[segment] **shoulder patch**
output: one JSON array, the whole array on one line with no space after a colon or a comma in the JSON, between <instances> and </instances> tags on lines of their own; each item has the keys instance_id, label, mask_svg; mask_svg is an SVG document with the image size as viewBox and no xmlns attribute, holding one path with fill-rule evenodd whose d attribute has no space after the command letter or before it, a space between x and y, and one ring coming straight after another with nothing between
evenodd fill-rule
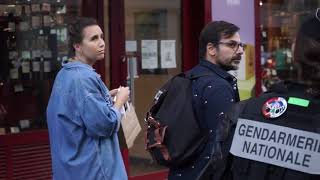
<instances>
[{"instance_id":1,"label":"shoulder patch","mask_svg":"<svg viewBox=\"0 0 320 180\"><path fill-rule=\"evenodd\" d=\"M275 118L279 117L283 114L284 114L287 109L287 103L286 99L285 99L281 97L274 97L266 101L263 105L262 110L262 114L267 118Z\"/></svg>"}]
</instances>

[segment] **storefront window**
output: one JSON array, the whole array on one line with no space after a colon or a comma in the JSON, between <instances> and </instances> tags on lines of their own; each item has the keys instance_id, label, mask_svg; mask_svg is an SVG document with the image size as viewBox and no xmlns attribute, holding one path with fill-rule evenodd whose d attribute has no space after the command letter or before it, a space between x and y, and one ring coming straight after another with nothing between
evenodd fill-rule
<instances>
[{"instance_id":1,"label":"storefront window","mask_svg":"<svg viewBox=\"0 0 320 180\"><path fill-rule=\"evenodd\" d=\"M154 96L159 88L171 77L181 72L182 67L181 48L181 0L158 0L154 1L142 0L125 0L125 19L126 41L126 52L128 59L128 68L130 73L130 66L132 71L131 75L134 80L131 79L131 99L135 105L136 111L140 124L144 128L144 121L145 115L151 105ZM154 172L165 168L156 163L145 149L144 131L141 131L134 143L133 147L129 149L130 163L130 175L133 176ZM128 75L128 80L131 78Z\"/></svg>"},{"instance_id":2,"label":"storefront window","mask_svg":"<svg viewBox=\"0 0 320 180\"><path fill-rule=\"evenodd\" d=\"M260 0L261 44L261 54L262 76L262 89L265 91L273 84L281 80L287 80L296 79L297 71L293 57L293 46L296 33L301 23L307 17L313 14L320 4L320 0Z\"/></svg>"},{"instance_id":3,"label":"storefront window","mask_svg":"<svg viewBox=\"0 0 320 180\"><path fill-rule=\"evenodd\" d=\"M60 68L63 61L67 60L68 56L67 25L70 18L78 15L80 7L78 3L73 1L59 0L21 0L17 1L7 0L0 1L0 57L0 102L5 112L0 120L0 134L6 134L13 133L46 127L46 107L54 77Z\"/></svg>"}]
</instances>

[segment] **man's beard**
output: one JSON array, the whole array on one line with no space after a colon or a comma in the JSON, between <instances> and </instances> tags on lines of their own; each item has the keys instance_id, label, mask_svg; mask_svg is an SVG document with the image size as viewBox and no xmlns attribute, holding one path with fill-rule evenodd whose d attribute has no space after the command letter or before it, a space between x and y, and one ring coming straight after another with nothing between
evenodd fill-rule
<instances>
[{"instance_id":1,"label":"man's beard","mask_svg":"<svg viewBox=\"0 0 320 180\"><path fill-rule=\"evenodd\" d=\"M231 65L221 65L221 68L226 71L237 70L238 70L238 67Z\"/></svg>"},{"instance_id":2,"label":"man's beard","mask_svg":"<svg viewBox=\"0 0 320 180\"><path fill-rule=\"evenodd\" d=\"M241 55L237 55L235 56L231 59L230 63L226 64L222 64L221 62L220 66L221 68L226 71L237 70L239 69L239 65L241 60ZM239 61L239 63L235 63L235 61Z\"/></svg>"}]
</instances>

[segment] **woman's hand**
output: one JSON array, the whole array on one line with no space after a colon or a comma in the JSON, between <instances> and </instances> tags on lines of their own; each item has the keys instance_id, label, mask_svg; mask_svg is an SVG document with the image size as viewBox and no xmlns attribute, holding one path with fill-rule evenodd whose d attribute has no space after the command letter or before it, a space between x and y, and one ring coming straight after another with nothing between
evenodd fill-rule
<instances>
[{"instance_id":1,"label":"woman's hand","mask_svg":"<svg viewBox=\"0 0 320 180\"><path fill-rule=\"evenodd\" d=\"M114 89L110 91L109 92L112 97L115 97L118 92L118 89Z\"/></svg>"},{"instance_id":2,"label":"woman's hand","mask_svg":"<svg viewBox=\"0 0 320 180\"><path fill-rule=\"evenodd\" d=\"M115 107L119 109L128 101L129 97L130 91L128 87L121 87L118 90L117 94L116 92L116 99L114 105Z\"/></svg>"}]
</instances>

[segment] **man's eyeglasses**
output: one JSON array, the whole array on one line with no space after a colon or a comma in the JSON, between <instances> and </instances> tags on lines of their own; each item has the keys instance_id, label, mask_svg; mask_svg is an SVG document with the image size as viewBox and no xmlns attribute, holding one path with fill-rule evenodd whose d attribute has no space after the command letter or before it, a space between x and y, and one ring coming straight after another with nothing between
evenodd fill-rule
<instances>
[{"instance_id":1,"label":"man's eyeglasses","mask_svg":"<svg viewBox=\"0 0 320 180\"><path fill-rule=\"evenodd\" d=\"M233 49L234 51L238 51L239 47L242 47L244 51L247 45L245 43L233 41L229 41L231 42L219 42L219 44L222 44Z\"/></svg>"},{"instance_id":2,"label":"man's eyeglasses","mask_svg":"<svg viewBox=\"0 0 320 180\"><path fill-rule=\"evenodd\" d=\"M317 8L316 15L315 13L316 18L320 21L320 8Z\"/></svg>"}]
</instances>

